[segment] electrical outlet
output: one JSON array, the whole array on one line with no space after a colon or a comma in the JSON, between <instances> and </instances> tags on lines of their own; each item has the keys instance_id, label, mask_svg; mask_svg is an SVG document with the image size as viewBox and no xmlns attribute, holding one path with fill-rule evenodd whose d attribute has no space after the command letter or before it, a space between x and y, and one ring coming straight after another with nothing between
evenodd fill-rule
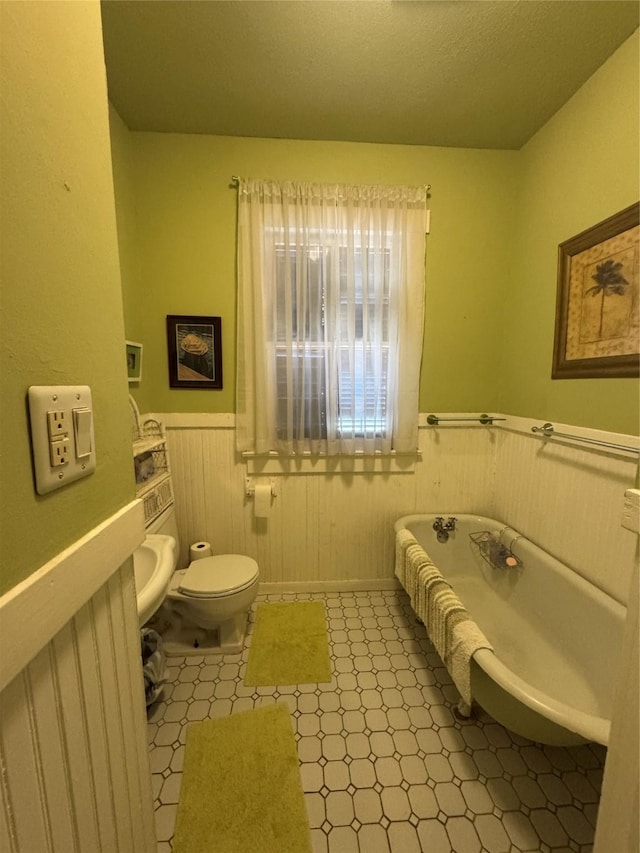
<instances>
[{"instance_id":1,"label":"electrical outlet","mask_svg":"<svg viewBox=\"0 0 640 853\"><path fill-rule=\"evenodd\" d=\"M90 386L30 386L28 393L30 429L36 492L43 495L93 473L96 467L96 456L93 423L93 410Z\"/></svg>"},{"instance_id":2,"label":"electrical outlet","mask_svg":"<svg viewBox=\"0 0 640 853\"><path fill-rule=\"evenodd\" d=\"M61 437L54 440L50 441L49 447L50 451L50 457L51 467L58 467L67 465L69 461L70 445L70 439L67 437Z\"/></svg>"},{"instance_id":3,"label":"electrical outlet","mask_svg":"<svg viewBox=\"0 0 640 853\"><path fill-rule=\"evenodd\" d=\"M47 411L47 424L49 436L52 441L59 436L66 434L69 430L67 412L64 410Z\"/></svg>"}]
</instances>

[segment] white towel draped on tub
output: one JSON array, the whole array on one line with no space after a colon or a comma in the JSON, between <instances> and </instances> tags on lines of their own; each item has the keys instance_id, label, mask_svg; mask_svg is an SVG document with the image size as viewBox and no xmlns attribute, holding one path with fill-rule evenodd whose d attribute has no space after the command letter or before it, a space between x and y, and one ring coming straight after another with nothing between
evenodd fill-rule
<instances>
[{"instance_id":1,"label":"white towel draped on tub","mask_svg":"<svg viewBox=\"0 0 640 853\"><path fill-rule=\"evenodd\" d=\"M453 680L465 704L470 708L472 700L470 682L470 661L476 651L482 648L494 649L473 620L452 588L410 531L403 529L396 534L396 557L395 574L410 597L411 605L418 617L424 622L429 636Z\"/></svg>"},{"instance_id":2,"label":"white towel draped on tub","mask_svg":"<svg viewBox=\"0 0 640 853\"><path fill-rule=\"evenodd\" d=\"M406 569L407 557L406 552L408 547L419 544L411 532L406 528L398 531L396 535L395 574L403 587L406 591Z\"/></svg>"}]
</instances>

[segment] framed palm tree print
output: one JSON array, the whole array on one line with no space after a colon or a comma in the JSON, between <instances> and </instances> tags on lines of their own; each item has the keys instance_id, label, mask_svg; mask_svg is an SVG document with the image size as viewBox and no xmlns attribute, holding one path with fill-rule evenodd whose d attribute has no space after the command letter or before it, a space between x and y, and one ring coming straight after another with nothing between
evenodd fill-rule
<instances>
[{"instance_id":1,"label":"framed palm tree print","mask_svg":"<svg viewBox=\"0 0 640 853\"><path fill-rule=\"evenodd\" d=\"M639 270L640 256L639 231L639 204L634 204L559 245L558 260L558 282L552 378L635 377L640 376L640 293Z\"/></svg>"}]
</instances>

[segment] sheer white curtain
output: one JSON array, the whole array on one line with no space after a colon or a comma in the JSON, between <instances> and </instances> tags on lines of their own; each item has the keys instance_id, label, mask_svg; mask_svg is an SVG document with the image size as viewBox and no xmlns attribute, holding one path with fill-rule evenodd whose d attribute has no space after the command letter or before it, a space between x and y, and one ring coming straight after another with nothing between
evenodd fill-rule
<instances>
[{"instance_id":1,"label":"sheer white curtain","mask_svg":"<svg viewBox=\"0 0 640 853\"><path fill-rule=\"evenodd\" d=\"M426 197L424 187L344 186L240 179L239 186L238 257L237 443L240 451L325 454L411 452L417 448L418 396L423 330Z\"/></svg>"}]
</instances>

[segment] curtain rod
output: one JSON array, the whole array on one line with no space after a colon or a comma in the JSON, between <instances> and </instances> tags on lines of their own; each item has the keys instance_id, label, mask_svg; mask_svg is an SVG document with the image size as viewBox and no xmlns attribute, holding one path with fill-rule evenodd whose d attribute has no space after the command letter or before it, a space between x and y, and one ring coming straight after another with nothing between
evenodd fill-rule
<instances>
[{"instance_id":1,"label":"curtain rod","mask_svg":"<svg viewBox=\"0 0 640 853\"><path fill-rule=\"evenodd\" d=\"M233 175L231 177L231 182L234 184L238 184L240 181L240 177ZM428 184L427 185L423 185L424 188L427 193L431 190L431 186L432 185Z\"/></svg>"}]
</instances>

